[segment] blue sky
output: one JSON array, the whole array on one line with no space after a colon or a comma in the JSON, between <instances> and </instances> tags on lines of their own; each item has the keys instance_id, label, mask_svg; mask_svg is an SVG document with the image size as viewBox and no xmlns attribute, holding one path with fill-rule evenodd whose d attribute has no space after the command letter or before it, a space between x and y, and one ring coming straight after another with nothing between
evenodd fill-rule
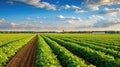
<instances>
[{"instance_id":1,"label":"blue sky","mask_svg":"<svg viewBox=\"0 0 120 67\"><path fill-rule=\"evenodd\" d=\"M78 31L89 30L120 30L120 0L0 0L0 30L25 30L42 31L48 31L46 30L53 31L62 31L63 29L66 30Z\"/></svg>"}]
</instances>

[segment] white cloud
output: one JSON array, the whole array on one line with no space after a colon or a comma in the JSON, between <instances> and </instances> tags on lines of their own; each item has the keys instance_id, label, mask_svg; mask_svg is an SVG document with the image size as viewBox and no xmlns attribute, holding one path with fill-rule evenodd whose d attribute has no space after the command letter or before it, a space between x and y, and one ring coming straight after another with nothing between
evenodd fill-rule
<instances>
[{"instance_id":1,"label":"white cloud","mask_svg":"<svg viewBox=\"0 0 120 67\"><path fill-rule=\"evenodd\" d=\"M73 20L68 20L67 22L71 24L75 23L75 21Z\"/></svg>"},{"instance_id":2,"label":"white cloud","mask_svg":"<svg viewBox=\"0 0 120 67\"><path fill-rule=\"evenodd\" d=\"M101 16L97 15L93 15L87 18L90 20L95 20L93 21L97 20L101 20L105 19Z\"/></svg>"},{"instance_id":3,"label":"white cloud","mask_svg":"<svg viewBox=\"0 0 120 67\"><path fill-rule=\"evenodd\" d=\"M115 15L120 13L120 8L114 8L108 9L110 8L104 8L103 11L99 12L102 14L109 14L115 16Z\"/></svg>"},{"instance_id":4,"label":"white cloud","mask_svg":"<svg viewBox=\"0 0 120 67\"><path fill-rule=\"evenodd\" d=\"M69 19L76 20L81 20L81 18L79 17L69 17Z\"/></svg>"},{"instance_id":5,"label":"white cloud","mask_svg":"<svg viewBox=\"0 0 120 67\"><path fill-rule=\"evenodd\" d=\"M13 26L16 26L17 24L13 22L9 23Z\"/></svg>"},{"instance_id":6,"label":"white cloud","mask_svg":"<svg viewBox=\"0 0 120 67\"><path fill-rule=\"evenodd\" d=\"M41 0L11 0L9 1L14 1L26 3L26 4L34 6L38 8L45 8L49 10L56 10L56 6L47 2L41 2Z\"/></svg>"},{"instance_id":7,"label":"white cloud","mask_svg":"<svg viewBox=\"0 0 120 67\"><path fill-rule=\"evenodd\" d=\"M86 29L88 31L90 30L90 31L104 31L104 30L107 30L108 31L108 30L114 30L115 31L115 30L118 30L118 31L120 30L120 21L119 18L113 18L112 20L111 18L105 18L104 20L101 19L101 20L98 21L93 21L89 19L90 20L84 21L86 23L86 26L83 24L82 26L79 26L79 27L75 28L75 30L82 30L85 31ZM82 22L81 22L82 23ZM83 25L84 25L84 26Z\"/></svg>"},{"instance_id":8,"label":"white cloud","mask_svg":"<svg viewBox=\"0 0 120 67\"><path fill-rule=\"evenodd\" d=\"M35 30L36 29L37 31L37 27L39 29L43 28L43 26L46 26L42 24L44 23L40 22L36 22L32 23L26 22L27 23L23 22L11 22L9 27L12 27L9 29L23 30L21 29L30 30Z\"/></svg>"},{"instance_id":9,"label":"white cloud","mask_svg":"<svg viewBox=\"0 0 120 67\"><path fill-rule=\"evenodd\" d=\"M64 17L63 15L59 15L57 18L58 18L63 21L62 22L64 22L64 27L62 27L68 29L68 28L76 28L76 27L81 26L83 27L83 26L87 26L91 24L88 24L89 23L83 22L83 20L79 17L70 16L70 17ZM88 25L87 25L88 24ZM67 27L67 28L66 27Z\"/></svg>"},{"instance_id":10,"label":"white cloud","mask_svg":"<svg viewBox=\"0 0 120 67\"><path fill-rule=\"evenodd\" d=\"M73 17L75 16L67 17L62 16L64 15L60 15L56 17L59 19L66 20L81 20L81 18L79 17Z\"/></svg>"},{"instance_id":11,"label":"white cloud","mask_svg":"<svg viewBox=\"0 0 120 67\"><path fill-rule=\"evenodd\" d=\"M99 7L105 5L109 5L120 4L120 0L85 0L84 3L89 9L94 10L99 10Z\"/></svg>"},{"instance_id":12,"label":"white cloud","mask_svg":"<svg viewBox=\"0 0 120 67\"><path fill-rule=\"evenodd\" d=\"M114 17L110 16L112 17L102 19L95 22L93 26L94 27L99 28L97 27L101 27L105 28L113 25L120 24L120 22L119 17Z\"/></svg>"},{"instance_id":13,"label":"white cloud","mask_svg":"<svg viewBox=\"0 0 120 67\"><path fill-rule=\"evenodd\" d=\"M79 7L74 5L70 5L66 4L65 6L62 6L62 8L67 9L72 9L76 12L74 13L79 13L86 12L86 11Z\"/></svg>"},{"instance_id":14,"label":"white cloud","mask_svg":"<svg viewBox=\"0 0 120 67\"><path fill-rule=\"evenodd\" d=\"M76 9L82 9L80 7L73 5L72 4L71 8Z\"/></svg>"},{"instance_id":15,"label":"white cloud","mask_svg":"<svg viewBox=\"0 0 120 67\"><path fill-rule=\"evenodd\" d=\"M83 7L79 7L74 5L70 5L66 4L65 6L62 6L62 8L67 9L74 9L75 13L87 12L87 10L91 10L95 11L100 9L101 6L105 5L109 6L110 5L114 5L119 4L120 6L120 0L84 0L83 4L85 5Z\"/></svg>"},{"instance_id":16,"label":"white cloud","mask_svg":"<svg viewBox=\"0 0 120 67\"><path fill-rule=\"evenodd\" d=\"M64 6L61 7L65 9L70 9L71 7L71 6L67 4Z\"/></svg>"},{"instance_id":17,"label":"white cloud","mask_svg":"<svg viewBox=\"0 0 120 67\"><path fill-rule=\"evenodd\" d=\"M82 21L72 21L74 20L70 21L69 19L69 23L73 23L73 22L76 23L76 27L75 25L76 29L78 29L83 28L81 29L90 28L95 28L93 29L98 28L105 28L110 27L117 24L120 24L120 20L119 17L114 17L114 19L111 15L111 17L105 17L97 15L93 15L89 16L87 20L83 20L82 18ZM75 26L73 24L71 25Z\"/></svg>"},{"instance_id":18,"label":"white cloud","mask_svg":"<svg viewBox=\"0 0 120 67\"><path fill-rule=\"evenodd\" d=\"M109 30L113 30L120 31L120 24L114 24L116 25L112 25L104 29Z\"/></svg>"},{"instance_id":19,"label":"white cloud","mask_svg":"<svg viewBox=\"0 0 120 67\"><path fill-rule=\"evenodd\" d=\"M70 20L66 20L66 22L71 24L76 25L76 24L79 25L79 23L83 20L79 19L76 20L72 19L68 19Z\"/></svg>"},{"instance_id":20,"label":"white cloud","mask_svg":"<svg viewBox=\"0 0 120 67\"><path fill-rule=\"evenodd\" d=\"M6 29L10 29L11 27L10 23L8 23L8 21L6 19L2 18L0 18L0 30Z\"/></svg>"},{"instance_id":21,"label":"white cloud","mask_svg":"<svg viewBox=\"0 0 120 67\"><path fill-rule=\"evenodd\" d=\"M58 16L56 17L60 19L64 19L66 18L62 15L58 15L60 16Z\"/></svg>"},{"instance_id":22,"label":"white cloud","mask_svg":"<svg viewBox=\"0 0 120 67\"><path fill-rule=\"evenodd\" d=\"M114 30L118 30L119 29L120 31L120 26L119 28L120 23L120 19L115 17L116 18L109 19L111 18L106 18L102 19L102 17L98 15L93 15L89 17L93 17L86 20L84 20L79 17L66 17L62 15L61 16L60 18L63 18L65 19L63 20L60 19L58 22L60 23L51 23L51 24L40 22L35 21L34 23L26 22L18 22L4 23L4 24L0 26L0 29L4 29L15 30L36 30L40 31L43 30L41 31L50 30L59 30L59 31L63 29L68 30L112 30L110 29ZM99 19L99 21L94 21L95 18L96 20Z\"/></svg>"},{"instance_id":23,"label":"white cloud","mask_svg":"<svg viewBox=\"0 0 120 67\"><path fill-rule=\"evenodd\" d=\"M5 23L6 20L4 18L0 18L0 25L4 23Z\"/></svg>"},{"instance_id":24,"label":"white cloud","mask_svg":"<svg viewBox=\"0 0 120 67\"><path fill-rule=\"evenodd\" d=\"M81 9L77 9L76 8L75 13L80 13L87 12L85 10Z\"/></svg>"},{"instance_id":25,"label":"white cloud","mask_svg":"<svg viewBox=\"0 0 120 67\"><path fill-rule=\"evenodd\" d=\"M12 28L14 28L20 25L19 23L11 22L10 24Z\"/></svg>"},{"instance_id":26,"label":"white cloud","mask_svg":"<svg viewBox=\"0 0 120 67\"><path fill-rule=\"evenodd\" d=\"M88 5L87 7L91 10L99 10L99 5Z\"/></svg>"},{"instance_id":27,"label":"white cloud","mask_svg":"<svg viewBox=\"0 0 120 67\"><path fill-rule=\"evenodd\" d=\"M82 9L79 7L74 5L70 5L66 4L65 6L61 6L62 8L67 9Z\"/></svg>"},{"instance_id":28,"label":"white cloud","mask_svg":"<svg viewBox=\"0 0 120 67\"><path fill-rule=\"evenodd\" d=\"M120 24L120 19L118 18L110 18L112 19L108 19L108 21L116 24Z\"/></svg>"}]
</instances>

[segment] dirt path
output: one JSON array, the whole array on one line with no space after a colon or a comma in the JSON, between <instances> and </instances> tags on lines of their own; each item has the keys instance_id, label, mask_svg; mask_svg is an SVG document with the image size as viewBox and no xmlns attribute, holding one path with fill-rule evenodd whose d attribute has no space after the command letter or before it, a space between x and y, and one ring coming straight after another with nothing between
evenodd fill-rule
<instances>
[{"instance_id":1,"label":"dirt path","mask_svg":"<svg viewBox=\"0 0 120 67\"><path fill-rule=\"evenodd\" d=\"M28 42L15 56L10 60L6 66L7 67L35 67L35 60L36 50L37 36L36 36Z\"/></svg>"}]
</instances>

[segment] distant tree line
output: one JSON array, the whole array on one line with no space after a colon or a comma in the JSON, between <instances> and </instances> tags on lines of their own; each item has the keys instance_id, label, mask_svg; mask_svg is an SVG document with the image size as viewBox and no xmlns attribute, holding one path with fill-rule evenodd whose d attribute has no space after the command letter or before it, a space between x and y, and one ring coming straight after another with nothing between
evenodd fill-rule
<instances>
[{"instance_id":1,"label":"distant tree line","mask_svg":"<svg viewBox=\"0 0 120 67\"><path fill-rule=\"evenodd\" d=\"M0 31L0 33L58 33L54 31L43 31L39 32L35 31Z\"/></svg>"},{"instance_id":2,"label":"distant tree line","mask_svg":"<svg viewBox=\"0 0 120 67\"><path fill-rule=\"evenodd\" d=\"M41 32L35 31L0 31L0 33L87 33L100 32L105 32L107 34L120 34L120 31L64 31L60 32L52 31L39 31Z\"/></svg>"},{"instance_id":3,"label":"distant tree line","mask_svg":"<svg viewBox=\"0 0 120 67\"><path fill-rule=\"evenodd\" d=\"M106 34L120 34L120 31L65 31L63 28L62 32L59 33L91 33L98 32L98 33L102 32L103 33L104 32Z\"/></svg>"}]
</instances>

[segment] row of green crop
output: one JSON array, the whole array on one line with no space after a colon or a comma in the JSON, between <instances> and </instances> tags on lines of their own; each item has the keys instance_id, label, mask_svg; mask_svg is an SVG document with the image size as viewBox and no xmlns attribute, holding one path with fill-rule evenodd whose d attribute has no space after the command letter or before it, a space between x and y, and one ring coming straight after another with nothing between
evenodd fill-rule
<instances>
[{"instance_id":1,"label":"row of green crop","mask_svg":"<svg viewBox=\"0 0 120 67\"><path fill-rule=\"evenodd\" d=\"M119 59L117 60L115 60L113 56L105 55L105 53L91 49L87 47L81 46L72 42L66 42L60 39L52 37L50 37L51 39L57 42L69 50L75 54L79 56L81 56L86 59L90 62L94 64L98 67L120 67L120 63L119 62L118 63Z\"/></svg>"},{"instance_id":2,"label":"row of green crop","mask_svg":"<svg viewBox=\"0 0 120 67\"><path fill-rule=\"evenodd\" d=\"M107 45L111 46L109 45L116 46L120 46L120 34L101 34L103 35L98 34L94 35L96 34L59 34L53 35L51 34L49 35L56 36L64 38L71 38L69 39L73 38L78 39L80 41L87 41L99 43Z\"/></svg>"},{"instance_id":3,"label":"row of green crop","mask_svg":"<svg viewBox=\"0 0 120 67\"><path fill-rule=\"evenodd\" d=\"M82 38L78 38L78 37L70 37L70 36L69 37L54 36L58 38L61 38L61 39L69 39L69 42L72 39L72 40L75 40L78 43L79 42L79 45L80 43L84 45L92 46L91 45L94 46L94 47L91 47L95 49L94 47L96 47L96 50L102 50L103 51L106 50L106 53L114 56L115 58L120 57L120 54L119 51L120 51L120 47L114 45L106 45L101 43L96 43L96 40L94 40L94 42L93 41L91 42L91 41L88 41L88 40L86 41L86 40L82 40ZM88 39L90 39L88 38ZM99 48L97 49L97 48ZM94 45L95 45L95 46Z\"/></svg>"},{"instance_id":4,"label":"row of green crop","mask_svg":"<svg viewBox=\"0 0 120 67\"><path fill-rule=\"evenodd\" d=\"M63 47L59 45L54 41L53 41L50 39L46 37L44 37L45 41L46 41L53 51L57 56L57 57L60 61L63 67L96 67L92 65L86 65L85 62L86 61L84 61L78 57L73 54L69 51Z\"/></svg>"},{"instance_id":5,"label":"row of green crop","mask_svg":"<svg viewBox=\"0 0 120 67\"><path fill-rule=\"evenodd\" d=\"M96 40L96 43L100 43L108 45L119 46L120 46L120 40L119 39L120 37L115 37L117 38L105 38L100 40ZM97 39L97 38L96 37L96 39Z\"/></svg>"},{"instance_id":6,"label":"row of green crop","mask_svg":"<svg viewBox=\"0 0 120 67\"><path fill-rule=\"evenodd\" d=\"M2 47L2 46L15 41L22 39L26 37L31 36L30 34L0 34L0 47Z\"/></svg>"},{"instance_id":7,"label":"row of green crop","mask_svg":"<svg viewBox=\"0 0 120 67\"><path fill-rule=\"evenodd\" d=\"M53 54L51 49L41 36L38 36L37 47L36 60L36 67L61 67L61 64L60 66L59 62L54 54Z\"/></svg>"},{"instance_id":8,"label":"row of green crop","mask_svg":"<svg viewBox=\"0 0 120 67\"><path fill-rule=\"evenodd\" d=\"M112 49L112 50L120 51L120 47L119 46L120 46L120 42L119 42L120 40L118 40L120 38L116 36L113 37L111 37L111 39L106 39L106 37L107 35L103 35L102 38L95 35L89 35L90 36L86 35L86 36L77 36L77 35L74 35L74 36L72 35L72 36L69 36L69 35L60 35L60 34L59 35L51 35L58 38L68 38L68 39L73 39L73 40L79 41L79 42L86 42L86 43L93 44L93 45L97 45L106 48L106 49ZM105 44L103 43L104 41L111 44ZM105 38L107 41L104 40L103 38ZM111 40L113 40L111 41ZM105 37L104 36L105 36ZM110 42L111 42L111 43Z\"/></svg>"},{"instance_id":9,"label":"row of green crop","mask_svg":"<svg viewBox=\"0 0 120 67\"><path fill-rule=\"evenodd\" d=\"M85 42L81 42L71 39L65 38L61 38L62 40L75 43L81 46L88 47L94 50L103 52L108 55L114 56L115 60L116 59L120 58L120 52L118 51L116 51L112 49L107 49L101 46L96 45L87 43Z\"/></svg>"},{"instance_id":10,"label":"row of green crop","mask_svg":"<svg viewBox=\"0 0 120 67\"><path fill-rule=\"evenodd\" d=\"M100 42L99 43L94 41L95 42L89 42L91 41L87 42L95 45L102 46L108 49L113 49L117 51L120 51L120 46L119 48L120 44L119 46L113 45L107 45Z\"/></svg>"},{"instance_id":11,"label":"row of green crop","mask_svg":"<svg viewBox=\"0 0 120 67\"><path fill-rule=\"evenodd\" d=\"M22 36L27 38L21 39L19 40L8 44L2 47L0 47L0 67L4 67L5 64L6 66L6 62L8 62L20 49L32 38L33 38L34 35L29 36L31 35L28 36L30 37Z\"/></svg>"},{"instance_id":12,"label":"row of green crop","mask_svg":"<svg viewBox=\"0 0 120 67\"><path fill-rule=\"evenodd\" d=\"M120 46L120 40L119 39L120 37L119 37L120 35L119 36L115 36L115 35L114 36L112 35L112 36L105 36L104 34L102 37L94 37L94 38L91 37L91 38L89 38L87 39L90 42L100 43L108 46L111 46L112 47L112 46L117 46L117 47ZM78 38L79 40L84 40L85 39L86 42L86 38L83 38L83 39ZM77 38L76 39L77 39Z\"/></svg>"},{"instance_id":13,"label":"row of green crop","mask_svg":"<svg viewBox=\"0 0 120 67\"><path fill-rule=\"evenodd\" d=\"M96 42L96 40L92 41L90 41L78 40L81 38L76 39L78 38L70 38L77 41L84 42L95 45L103 47L107 49L112 49L118 51L120 51L120 47L115 45L108 45L104 44L101 42L97 43L99 42ZM102 40L101 39L101 41L102 41Z\"/></svg>"}]
</instances>

